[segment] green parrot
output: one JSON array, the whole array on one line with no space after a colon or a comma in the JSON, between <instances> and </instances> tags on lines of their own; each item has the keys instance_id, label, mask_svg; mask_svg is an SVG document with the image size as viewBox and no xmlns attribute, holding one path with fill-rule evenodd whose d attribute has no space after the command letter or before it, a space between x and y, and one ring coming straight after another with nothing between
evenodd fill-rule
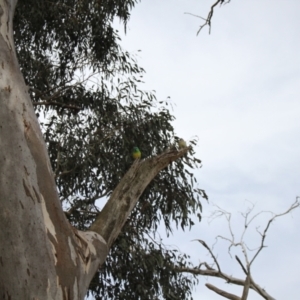
<instances>
[{"instance_id":1,"label":"green parrot","mask_svg":"<svg viewBox=\"0 0 300 300\"><path fill-rule=\"evenodd\" d=\"M187 145L185 141L181 138L178 142L179 149L182 149L187 147Z\"/></svg>"},{"instance_id":2,"label":"green parrot","mask_svg":"<svg viewBox=\"0 0 300 300\"><path fill-rule=\"evenodd\" d=\"M133 159L140 159L141 157L141 153L138 147L134 147L133 150L132 155Z\"/></svg>"}]
</instances>

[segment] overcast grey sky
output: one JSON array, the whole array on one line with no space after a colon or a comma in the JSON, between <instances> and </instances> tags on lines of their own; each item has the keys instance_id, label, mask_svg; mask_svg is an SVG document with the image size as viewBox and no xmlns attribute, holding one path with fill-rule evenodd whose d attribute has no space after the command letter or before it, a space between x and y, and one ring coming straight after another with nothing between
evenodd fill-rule
<instances>
[{"instance_id":1,"label":"overcast grey sky","mask_svg":"<svg viewBox=\"0 0 300 300\"><path fill-rule=\"evenodd\" d=\"M196 33L202 20L183 13L188 12L205 17L213 0L143 0L132 10L132 16L122 43L125 49L134 53L140 49L138 62L146 71L144 89L156 90L158 99L166 99L169 95L174 104L175 128L178 135L188 140L197 135L199 139L197 155L203 162L203 168L196 171L199 187L205 189L209 197L209 205L203 199L203 215L208 216L213 209L212 202L233 213L233 229L239 234L244 224L237 212L246 210L249 201L256 204L256 211L269 210L278 213L286 210L300 193L300 98L300 0L233 0L228 4L214 10L211 36L206 27L196 38ZM299 299L300 289L300 233L300 208L278 220L271 226L266 242L268 246L259 256L253 267L253 279L277 299ZM196 264L210 258L194 239L203 239L212 245L215 235L226 233L226 222L220 219L209 225L206 218L190 232L175 232L174 239L165 242L178 246L181 251L189 253ZM194 299L218 300L222 298L209 290L203 285L208 282L241 296L240 289L210 278L201 278L194 292ZM219 243L215 250L222 268L227 273L238 277L242 274L235 260L228 256L226 243ZM259 219L245 239L253 249L259 245L259 239L254 227L265 223L267 217ZM263 299L254 293L250 293L250 300Z\"/></svg>"}]
</instances>

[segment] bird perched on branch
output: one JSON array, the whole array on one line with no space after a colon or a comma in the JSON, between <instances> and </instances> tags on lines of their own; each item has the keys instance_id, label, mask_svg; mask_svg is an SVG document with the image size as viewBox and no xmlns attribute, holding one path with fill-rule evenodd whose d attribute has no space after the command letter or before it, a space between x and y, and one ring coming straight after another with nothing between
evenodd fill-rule
<instances>
[{"instance_id":1,"label":"bird perched on branch","mask_svg":"<svg viewBox=\"0 0 300 300\"><path fill-rule=\"evenodd\" d=\"M187 145L185 141L184 139L183 141L182 137L178 142L179 149L182 149L187 147Z\"/></svg>"},{"instance_id":2,"label":"bird perched on branch","mask_svg":"<svg viewBox=\"0 0 300 300\"><path fill-rule=\"evenodd\" d=\"M134 147L133 150L132 155L133 159L140 159L141 157L141 152L138 147Z\"/></svg>"}]
</instances>

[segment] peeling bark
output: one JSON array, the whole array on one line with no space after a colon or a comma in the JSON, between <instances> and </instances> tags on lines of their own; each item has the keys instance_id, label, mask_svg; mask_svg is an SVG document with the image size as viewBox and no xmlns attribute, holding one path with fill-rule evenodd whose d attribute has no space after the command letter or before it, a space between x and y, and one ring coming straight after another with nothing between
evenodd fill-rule
<instances>
[{"instance_id":1,"label":"peeling bark","mask_svg":"<svg viewBox=\"0 0 300 300\"><path fill-rule=\"evenodd\" d=\"M72 228L65 217L60 204L50 163L43 138L17 60L14 48L12 32L12 20L16 1L0 0L0 148L0 251L0 298L5 299L83 299L85 295L91 279L101 263L105 260L108 250L106 243L101 236L94 232L80 232Z\"/></svg>"}]
</instances>

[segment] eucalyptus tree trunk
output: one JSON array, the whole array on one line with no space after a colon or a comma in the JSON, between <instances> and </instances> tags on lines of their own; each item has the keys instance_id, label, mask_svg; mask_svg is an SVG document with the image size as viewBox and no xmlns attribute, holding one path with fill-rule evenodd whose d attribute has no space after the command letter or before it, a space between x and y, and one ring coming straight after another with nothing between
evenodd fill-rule
<instances>
[{"instance_id":1,"label":"eucalyptus tree trunk","mask_svg":"<svg viewBox=\"0 0 300 300\"><path fill-rule=\"evenodd\" d=\"M22 75L17 60L13 39L13 15L18 0L0 0L0 176L0 298L13 300L26 299L83 299L93 276L106 257L110 247L120 232L128 216L145 188L161 169L165 168L169 163L182 156L187 152L188 148L180 150L168 150L159 156L134 163L115 190L104 209L97 217L90 231L84 232L78 231L69 224L61 207L50 162L40 128Z\"/></svg>"},{"instance_id":2,"label":"eucalyptus tree trunk","mask_svg":"<svg viewBox=\"0 0 300 300\"><path fill-rule=\"evenodd\" d=\"M17 0L0 0L1 25L0 30L0 157L0 295L1 299L82 299L96 270L107 254L107 247L105 241L95 232L80 233L70 226L61 208L50 163L43 138L17 60L14 46L12 22Z\"/></svg>"}]
</instances>

